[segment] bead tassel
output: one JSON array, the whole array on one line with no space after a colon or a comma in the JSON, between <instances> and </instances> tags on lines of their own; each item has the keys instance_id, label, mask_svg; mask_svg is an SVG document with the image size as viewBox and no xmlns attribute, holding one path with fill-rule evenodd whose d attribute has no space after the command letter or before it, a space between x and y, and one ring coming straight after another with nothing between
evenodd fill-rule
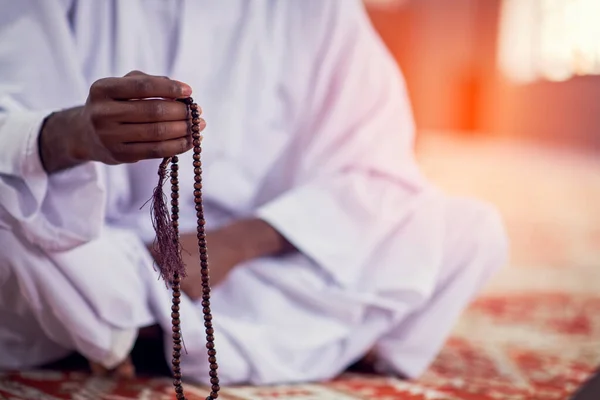
<instances>
[{"instance_id":1,"label":"bead tassel","mask_svg":"<svg viewBox=\"0 0 600 400\"><path fill-rule=\"evenodd\" d=\"M160 165L158 172L159 180L151 199L151 215L154 229L156 233L156 237L153 246L153 251L155 258L156 265L158 266L162 279L168 283L175 272L183 277L185 276L185 267L182 259L177 232L175 231L173 222L175 222L169 214L167 208L166 197L163 192L163 187L167 177L167 167L172 158L164 158ZM173 183L173 177L170 182Z\"/></svg>"},{"instance_id":2,"label":"bead tassel","mask_svg":"<svg viewBox=\"0 0 600 400\"><path fill-rule=\"evenodd\" d=\"M160 269L162 278L171 283L172 293L172 327L173 349L172 357L173 383L177 400L186 400L182 383L181 360L182 338L180 324L180 302L181 292L180 283L185 276L185 267L182 260L179 239L179 206L178 157L164 158L159 167L159 183L153 194L152 218L156 234L155 247L156 261ZM210 305L210 284L204 214L202 199L201 143L199 109L192 98L181 99L187 106L192 118L191 131L193 143L194 189L194 199L197 216L197 232L203 293L202 301L211 387L211 391L206 400L214 400L218 398L220 388L217 370L216 353L214 342L214 329L212 325L212 315ZM167 212L166 199L162 190L166 177L167 165L171 163L171 215Z\"/></svg>"}]
</instances>

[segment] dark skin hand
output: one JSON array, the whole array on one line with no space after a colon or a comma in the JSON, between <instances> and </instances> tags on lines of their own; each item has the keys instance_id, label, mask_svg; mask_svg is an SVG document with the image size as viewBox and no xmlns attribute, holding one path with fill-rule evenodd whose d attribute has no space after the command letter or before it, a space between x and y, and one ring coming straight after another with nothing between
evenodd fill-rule
<instances>
[{"instance_id":1,"label":"dark skin hand","mask_svg":"<svg viewBox=\"0 0 600 400\"><path fill-rule=\"evenodd\" d=\"M244 219L207 233L207 239L211 286L215 287L223 281L234 267L247 261L262 257L281 255L294 251L294 247L276 230L265 221L258 219ZM186 267L187 277L182 280L181 288L193 301L202 298L201 276L198 244L196 234L183 234L180 238L183 260ZM151 244L148 250L153 251Z\"/></svg>"},{"instance_id":2,"label":"dark skin hand","mask_svg":"<svg viewBox=\"0 0 600 400\"><path fill-rule=\"evenodd\" d=\"M57 112L48 117L45 122L39 137L39 151L43 166L49 174L67 169L88 161L96 161L111 165L136 162L145 159L153 159L173 156L188 151L193 146L188 130L189 118L186 105L174 100L190 96L192 91L188 85L165 77L147 75L138 71L133 71L120 78L106 78L93 82L85 105ZM200 124L201 131L205 126L203 119Z\"/></svg>"},{"instance_id":3,"label":"dark skin hand","mask_svg":"<svg viewBox=\"0 0 600 400\"><path fill-rule=\"evenodd\" d=\"M293 246L276 230L265 221L258 219L248 219L238 221L216 230L207 233L207 240L211 285L215 286L222 282L234 267L247 261L262 257L281 255L293 251ZM181 241L183 249L183 257L188 276L182 280L181 289L193 300L199 300L202 296L201 277L197 239L195 234L182 235Z\"/></svg>"}]
</instances>

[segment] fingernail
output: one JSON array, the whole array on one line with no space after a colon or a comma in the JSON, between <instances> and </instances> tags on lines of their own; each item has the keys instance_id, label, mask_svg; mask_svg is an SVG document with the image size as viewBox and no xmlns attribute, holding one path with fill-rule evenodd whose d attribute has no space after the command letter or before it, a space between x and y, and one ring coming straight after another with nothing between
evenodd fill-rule
<instances>
[{"instance_id":1,"label":"fingernail","mask_svg":"<svg viewBox=\"0 0 600 400\"><path fill-rule=\"evenodd\" d=\"M192 88L188 85L185 83L178 81L176 81L180 86L182 93L183 96L190 96L192 93Z\"/></svg>"}]
</instances>

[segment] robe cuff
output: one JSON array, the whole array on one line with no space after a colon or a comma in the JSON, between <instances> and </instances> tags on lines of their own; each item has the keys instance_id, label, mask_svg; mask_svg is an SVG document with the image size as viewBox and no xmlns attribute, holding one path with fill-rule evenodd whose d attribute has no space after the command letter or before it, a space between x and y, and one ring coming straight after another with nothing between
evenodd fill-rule
<instances>
[{"instance_id":1,"label":"robe cuff","mask_svg":"<svg viewBox=\"0 0 600 400\"><path fill-rule=\"evenodd\" d=\"M4 159L0 161L0 204L9 218L0 218L0 225L8 225L9 229L19 228L27 240L46 250L55 251L67 250L90 240L98 235L104 218L105 189L101 177L101 168L93 163L87 163L49 176L43 168L38 149L38 140L41 127L49 112L20 111L6 114L0 130L3 135L10 136L10 140L4 140L2 154Z\"/></svg>"},{"instance_id":2,"label":"robe cuff","mask_svg":"<svg viewBox=\"0 0 600 400\"><path fill-rule=\"evenodd\" d=\"M1 126L4 135L11 138L7 140L3 140L2 160L0 160L0 174L16 177L23 179L35 197L39 197L40 193L45 193L47 178L39 156L37 143L41 127L45 119L51 112L46 111L23 111L21 112L13 112L4 116Z\"/></svg>"},{"instance_id":3,"label":"robe cuff","mask_svg":"<svg viewBox=\"0 0 600 400\"><path fill-rule=\"evenodd\" d=\"M334 279L337 284L343 287L354 286L358 283L368 256L370 240L363 237L365 221L361 218L365 211L358 202L348 201L347 188L339 188L341 182L344 187L348 181L326 180L309 184L290 191L259 208L254 216L267 222L282 235L302 253L313 261Z\"/></svg>"}]
</instances>

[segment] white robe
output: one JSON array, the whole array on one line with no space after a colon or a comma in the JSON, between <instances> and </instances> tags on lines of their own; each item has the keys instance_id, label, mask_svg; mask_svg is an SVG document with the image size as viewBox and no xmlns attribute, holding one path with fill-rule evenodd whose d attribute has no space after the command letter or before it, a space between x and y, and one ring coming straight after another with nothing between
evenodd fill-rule
<instances>
[{"instance_id":1,"label":"white robe","mask_svg":"<svg viewBox=\"0 0 600 400\"><path fill-rule=\"evenodd\" d=\"M415 377L427 367L445 340L457 316L491 273L506 261L506 237L498 215L490 207L472 201L449 198L430 186L420 175L413 156L413 124L408 99L400 73L371 26L359 0L120 0L0 0L0 249L0 368L27 368L59 358L74 350L110 368L127 356L140 327L157 323L170 331L170 293L159 279L144 245L153 238L148 208L140 210L156 183L157 160L112 167L90 163L49 176L44 173L37 151L38 127L49 112L84 103L90 83L104 76L121 76L134 69L178 79L191 85L208 125L204 133L203 171L208 229L236 219L255 216L266 220L290 240L301 252L284 258L262 258L240 265L213 293L214 325L221 377L224 383L250 382L255 384L328 379L374 347L382 369ZM208 379L201 309L186 297L182 302L182 329L188 352L181 365L186 376L205 383ZM190 153L181 156L181 188L190 187L190 196L180 206L182 232L195 231Z\"/></svg>"}]
</instances>

